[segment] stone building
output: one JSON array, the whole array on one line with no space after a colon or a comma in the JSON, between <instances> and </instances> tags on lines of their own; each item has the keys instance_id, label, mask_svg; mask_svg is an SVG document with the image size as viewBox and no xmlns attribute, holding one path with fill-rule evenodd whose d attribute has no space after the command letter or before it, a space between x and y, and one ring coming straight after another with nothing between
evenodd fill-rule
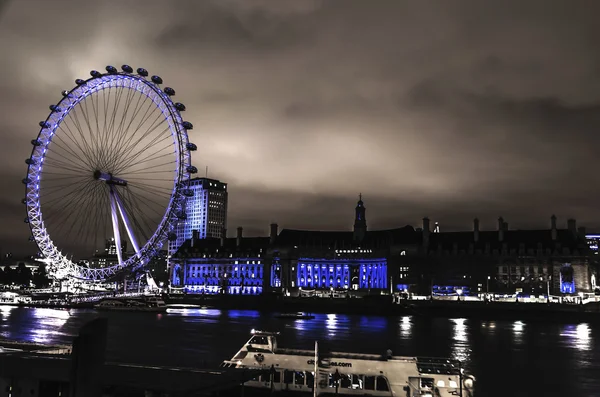
<instances>
[{"instance_id":1,"label":"stone building","mask_svg":"<svg viewBox=\"0 0 600 397\"><path fill-rule=\"evenodd\" d=\"M458 290L471 294L490 292L513 294L519 292L526 294L545 295L548 291L552 294L572 294L592 292L595 288L596 264L585 239L585 232L583 228L577 229L575 220L569 220L567 229L557 229L557 218L553 215L550 220L550 228L545 230L510 230L507 224L502 217L498 219L497 231L480 231L478 218L473 221L473 230L468 232L453 232L429 233L429 219L423 219L422 245L419 253L410 267L411 281L422 294L427 288L426 280L429 280L429 288L441 294L447 293L452 294Z\"/></svg>"},{"instance_id":2,"label":"stone building","mask_svg":"<svg viewBox=\"0 0 600 397\"><path fill-rule=\"evenodd\" d=\"M411 225L393 229L372 231L367 229L366 210L361 197L356 205L354 231L319 231L284 229L279 232L277 224L272 224L269 237L243 237L240 227L235 238L213 238L199 239L197 232L181 246L171 259L171 287L193 293L317 295L358 295L403 292L425 295L474 295L488 292L512 294L516 293L545 295L548 291L552 294L576 294L594 291L595 286L596 264L585 239L585 230L576 228L575 220L569 220L567 229L557 229L556 216L551 218L550 228L546 230L511 230L501 217L496 231L480 231L478 219L474 219L472 232L432 232L429 219L424 217L422 228L414 229Z\"/></svg>"}]
</instances>

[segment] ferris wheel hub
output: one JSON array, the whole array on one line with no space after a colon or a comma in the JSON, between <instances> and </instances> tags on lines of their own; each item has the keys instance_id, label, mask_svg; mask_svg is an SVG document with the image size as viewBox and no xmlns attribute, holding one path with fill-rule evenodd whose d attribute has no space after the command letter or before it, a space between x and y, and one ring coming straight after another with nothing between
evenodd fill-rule
<instances>
[{"instance_id":1,"label":"ferris wheel hub","mask_svg":"<svg viewBox=\"0 0 600 397\"><path fill-rule=\"evenodd\" d=\"M93 174L94 179L102 181L104 181L109 185L127 186L127 181L123 179L114 176L110 173L106 173L99 170L95 170Z\"/></svg>"}]
</instances>

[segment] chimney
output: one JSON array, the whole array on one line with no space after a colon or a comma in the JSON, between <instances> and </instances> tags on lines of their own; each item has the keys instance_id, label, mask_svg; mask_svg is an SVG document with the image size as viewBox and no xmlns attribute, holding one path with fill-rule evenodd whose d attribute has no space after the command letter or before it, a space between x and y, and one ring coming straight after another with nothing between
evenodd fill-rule
<instances>
[{"instance_id":1,"label":"chimney","mask_svg":"<svg viewBox=\"0 0 600 397\"><path fill-rule=\"evenodd\" d=\"M270 244L274 244L276 238L278 234L278 224L276 223L272 223L270 226Z\"/></svg>"},{"instance_id":2,"label":"chimney","mask_svg":"<svg viewBox=\"0 0 600 397\"><path fill-rule=\"evenodd\" d=\"M237 231L236 246L239 247L241 246L242 238L243 228L238 226Z\"/></svg>"},{"instance_id":3,"label":"chimney","mask_svg":"<svg viewBox=\"0 0 600 397\"><path fill-rule=\"evenodd\" d=\"M474 238L474 242L478 242L479 238L479 222L478 218L475 218L473 221Z\"/></svg>"},{"instance_id":4,"label":"chimney","mask_svg":"<svg viewBox=\"0 0 600 397\"><path fill-rule=\"evenodd\" d=\"M425 217L422 221L423 221L423 244L426 248L429 244L430 226L430 222L429 218Z\"/></svg>"},{"instance_id":5,"label":"chimney","mask_svg":"<svg viewBox=\"0 0 600 397\"><path fill-rule=\"evenodd\" d=\"M576 220L574 219L568 219L567 221L567 225L568 229L572 234L574 236L578 235L577 234Z\"/></svg>"},{"instance_id":6,"label":"chimney","mask_svg":"<svg viewBox=\"0 0 600 397\"><path fill-rule=\"evenodd\" d=\"M499 235L498 233L499 241L502 242L504 238L504 227L505 223L502 217L499 217L498 220L498 229Z\"/></svg>"},{"instance_id":7,"label":"chimney","mask_svg":"<svg viewBox=\"0 0 600 397\"><path fill-rule=\"evenodd\" d=\"M552 215L551 218L551 236L553 241L556 241L557 239L557 234L556 221L557 219L555 215Z\"/></svg>"},{"instance_id":8,"label":"chimney","mask_svg":"<svg viewBox=\"0 0 600 397\"><path fill-rule=\"evenodd\" d=\"M220 244L222 248L223 246L224 248L226 239L227 233L227 229L225 228L223 228L221 233Z\"/></svg>"},{"instance_id":9,"label":"chimney","mask_svg":"<svg viewBox=\"0 0 600 397\"><path fill-rule=\"evenodd\" d=\"M199 231L194 229L193 231L192 229L191 247L194 247L199 239Z\"/></svg>"}]
</instances>

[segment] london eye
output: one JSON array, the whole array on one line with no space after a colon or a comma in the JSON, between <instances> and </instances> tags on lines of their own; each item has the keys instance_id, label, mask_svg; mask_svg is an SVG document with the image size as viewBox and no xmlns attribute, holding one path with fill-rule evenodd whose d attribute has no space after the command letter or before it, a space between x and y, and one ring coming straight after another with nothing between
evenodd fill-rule
<instances>
[{"instance_id":1,"label":"london eye","mask_svg":"<svg viewBox=\"0 0 600 397\"><path fill-rule=\"evenodd\" d=\"M93 281L108 280L125 270L136 271L146 266L168 240L175 240L175 223L185 219L185 200L191 191L187 189L187 181L197 170L191 163L191 153L197 146L189 142L187 132L194 127L180 115L186 108L182 103L174 102L175 90L169 87L161 87L163 82L160 76L149 76L148 70L123 65L120 70L112 66L106 66L106 72L92 71L89 79L76 79L74 89L62 92L62 99L51 106L48 117L39 123L41 129L36 139L32 140L32 152L27 161L27 176L22 180L26 187L24 202L27 210L25 221L30 226L32 237L49 266L49 272L58 278L71 278ZM107 238L114 242L116 259L101 266L90 266L88 258L103 254Z\"/></svg>"}]
</instances>

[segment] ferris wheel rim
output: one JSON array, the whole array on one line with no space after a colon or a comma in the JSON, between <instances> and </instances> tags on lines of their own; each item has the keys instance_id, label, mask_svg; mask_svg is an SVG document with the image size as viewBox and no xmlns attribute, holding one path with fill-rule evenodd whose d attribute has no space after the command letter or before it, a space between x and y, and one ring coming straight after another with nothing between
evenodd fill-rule
<instances>
[{"instance_id":1,"label":"ferris wheel rim","mask_svg":"<svg viewBox=\"0 0 600 397\"><path fill-rule=\"evenodd\" d=\"M144 69L138 69L138 76L131 71L125 71L126 65L123 65L124 72L118 72L112 67L107 67L108 74L92 71L92 77L85 80L77 79L75 88L63 92L63 98L55 105L51 107L51 111L46 120L40 123L40 131L32 142L33 147L28 161L27 176L24 180L25 186L26 221L29 225L33 239L44 256L51 261L55 272L73 278L94 281L105 280L127 269L135 271L149 262L161 249L167 237L173 230L178 219L178 214L183 211L185 198L182 192L183 187L190 176L191 162L190 145L186 127L191 124L184 121L176 105L170 97L175 91L166 87L163 91L159 86L163 80L154 75L150 82ZM74 262L64 254L52 240L44 224L43 211L40 200L40 178L43 174L45 154L56 132L67 115L79 104L88 97L109 87L121 87L136 91L150 99L168 123L170 134L173 140L177 167L173 170L174 180L169 201L164 211L164 215L152 235L143 245L137 254L115 265L104 268L89 268Z\"/></svg>"}]
</instances>

